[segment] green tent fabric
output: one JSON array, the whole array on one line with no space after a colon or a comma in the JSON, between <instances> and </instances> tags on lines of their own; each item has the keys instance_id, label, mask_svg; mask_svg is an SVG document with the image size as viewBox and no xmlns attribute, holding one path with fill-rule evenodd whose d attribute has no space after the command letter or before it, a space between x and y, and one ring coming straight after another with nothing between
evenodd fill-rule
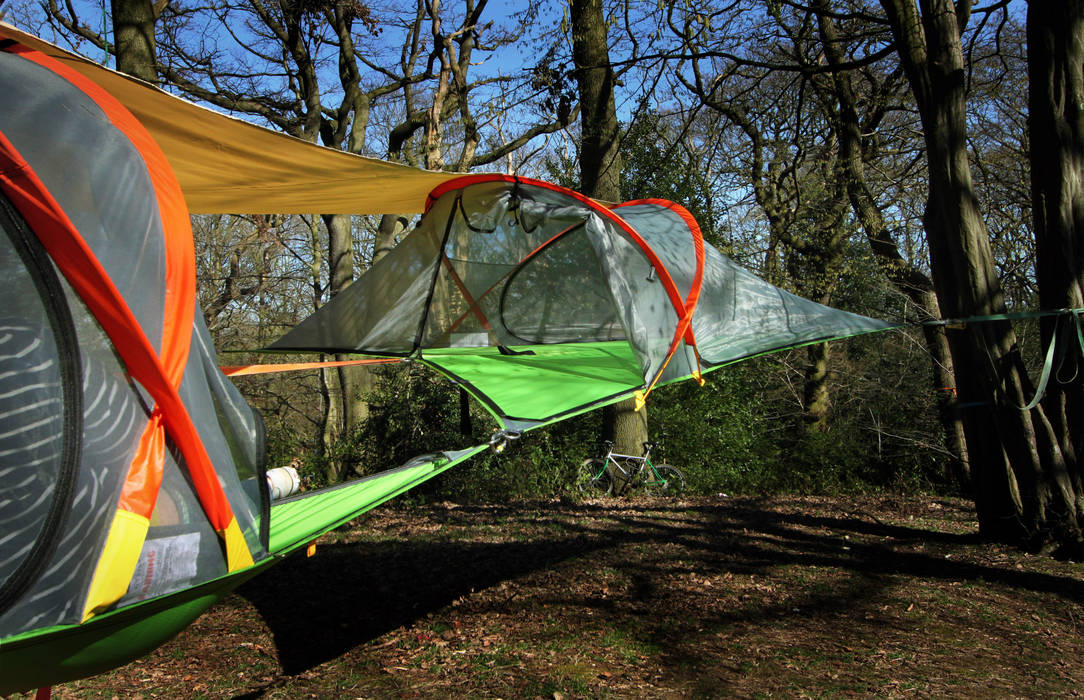
<instances>
[{"instance_id":1,"label":"green tent fabric","mask_svg":"<svg viewBox=\"0 0 1084 700\"><path fill-rule=\"evenodd\" d=\"M424 363L464 386L508 429L523 430L559 416L575 413L586 407L624 398L642 384L643 379L633 352L626 342L612 341L575 344L532 346L532 355L502 355L497 348L459 349L439 349L424 353ZM512 350L523 351L522 346Z\"/></svg>"},{"instance_id":2,"label":"green tent fabric","mask_svg":"<svg viewBox=\"0 0 1084 700\"><path fill-rule=\"evenodd\" d=\"M272 504L271 511L270 549L276 556L284 555L312 541L314 537L330 530L430 479L486 449L489 445L480 445L468 449L417 457L400 467L345 484L298 496Z\"/></svg>"},{"instance_id":3,"label":"green tent fabric","mask_svg":"<svg viewBox=\"0 0 1084 700\"><path fill-rule=\"evenodd\" d=\"M398 468L354 482L305 494L271 505L270 556L249 568L162 596L117 608L79 625L56 625L0 638L0 696L12 693L94 675L131 661L169 640L217 601L291 552L312 542L315 538L487 449L489 445L480 445L473 448L417 458Z\"/></svg>"}]
</instances>

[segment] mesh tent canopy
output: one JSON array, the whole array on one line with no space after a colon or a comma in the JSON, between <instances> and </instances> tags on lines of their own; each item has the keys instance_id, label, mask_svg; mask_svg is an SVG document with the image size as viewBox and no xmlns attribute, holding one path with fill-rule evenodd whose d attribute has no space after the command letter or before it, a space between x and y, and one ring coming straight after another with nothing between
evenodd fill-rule
<instances>
[{"instance_id":1,"label":"mesh tent canopy","mask_svg":"<svg viewBox=\"0 0 1084 700\"><path fill-rule=\"evenodd\" d=\"M705 243L693 217L679 205L661 200L644 200L608 207L562 187L536 180L496 174L470 175L442 184L431 193L425 217L403 241L344 291L269 347L273 350L355 353L404 358L425 363L463 385L510 430L524 430L632 395L645 399L652 388L768 351L890 328L893 324L816 304L760 280Z\"/></svg>"},{"instance_id":2,"label":"mesh tent canopy","mask_svg":"<svg viewBox=\"0 0 1084 700\"><path fill-rule=\"evenodd\" d=\"M0 217L0 267L7 286L0 316L0 696L87 676L129 662L170 638L213 602L268 565L322 533L471 456L477 449L431 455L380 475L327 492L308 492L299 501L269 503L262 420L221 372L196 297L195 256L187 201L204 197L198 174L241 178L243 156L235 150L216 160L214 148L194 149L205 161L185 163L172 111L199 112L196 122L248 132L246 148L276 143L305 162L299 173L345 158L355 171L419 189L407 207L421 209L427 190L448 177L329 151L198 108L2 25L0 33ZM336 192L293 193L282 207L307 211L313 202L363 208L354 183L342 183ZM155 134L111 92L114 87L141 113L158 119ZM251 180L232 191L239 198L267 184ZM183 186L172 165L188 168ZM290 179L281 190L296 190L298 182Z\"/></svg>"}]
</instances>

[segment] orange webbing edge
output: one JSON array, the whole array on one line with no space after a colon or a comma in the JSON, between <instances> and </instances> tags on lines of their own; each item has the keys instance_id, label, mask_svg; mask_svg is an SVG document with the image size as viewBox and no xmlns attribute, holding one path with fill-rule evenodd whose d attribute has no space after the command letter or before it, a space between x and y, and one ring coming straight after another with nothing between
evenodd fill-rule
<instances>
[{"instance_id":1,"label":"orange webbing edge","mask_svg":"<svg viewBox=\"0 0 1084 700\"><path fill-rule=\"evenodd\" d=\"M369 359L298 363L288 363L232 366L220 366L219 370L227 376L242 376L313 369L345 366L379 364L396 363L402 361L398 358L373 358Z\"/></svg>"},{"instance_id":2,"label":"orange webbing edge","mask_svg":"<svg viewBox=\"0 0 1084 700\"><path fill-rule=\"evenodd\" d=\"M231 545L226 534L238 526L203 444L177 391L188 358L194 313L194 254L185 204L167 161L147 132L124 108L93 82L40 53L17 44L7 49L60 75L86 93L132 141L145 160L156 192L165 235L167 268L162 357L158 356L123 298L73 224L9 141L0 134L0 164L11 167L2 182L13 202L34 229L51 257L110 337L131 374L150 392L157 405L132 466L132 480L126 482L119 509L129 512L152 510L161 479L161 461L154 456L165 451L153 448L154 440L146 433L166 428L183 455L199 500L216 531L223 535L230 571L252 564L251 552Z\"/></svg>"},{"instance_id":3,"label":"orange webbing edge","mask_svg":"<svg viewBox=\"0 0 1084 700\"><path fill-rule=\"evenodd\" d=\"M627 201L613 208L615 209L627 206L647 204L663 207L676 213L688 227L692 236L696 261L696 267L692 284L684 302L685 314L679 321L669 352L664 362L638 403L642 404L655 386L676 350L682 336L688 346L692 348L697 367L693 374L694 379L703 387L703 380L699 354L691 324L692 317L698 304L702 286L705 262L705 252L702 232L696 219L685 207L668 200L652 198Z\"/></svg>"}]
</instances>

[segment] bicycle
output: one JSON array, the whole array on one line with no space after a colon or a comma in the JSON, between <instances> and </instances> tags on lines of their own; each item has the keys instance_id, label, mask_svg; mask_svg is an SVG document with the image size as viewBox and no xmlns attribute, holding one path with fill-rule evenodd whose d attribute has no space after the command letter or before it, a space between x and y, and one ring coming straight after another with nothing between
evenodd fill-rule
<instances>
[{"instance_id":1,"label":"bicycle","mask_svg":"<svg viewBox=\"0 0 1084 700\"><path fill-rule=\"evenodd\" d=\"M642 486L648 494L658 496L680 494L685 488L685 478L677 468L664 464L653 465L649 459L651 451L660 443L644 442L644 455L640 457L613 453L613 441L605 441L606 453L603 458L590 458L583 462L578 473L577 484L581 493L596 495L609 495L613 490L614 470L621 473L623 485L618 494L619 496L633 486Z\"/></svg>"}]
</instances>

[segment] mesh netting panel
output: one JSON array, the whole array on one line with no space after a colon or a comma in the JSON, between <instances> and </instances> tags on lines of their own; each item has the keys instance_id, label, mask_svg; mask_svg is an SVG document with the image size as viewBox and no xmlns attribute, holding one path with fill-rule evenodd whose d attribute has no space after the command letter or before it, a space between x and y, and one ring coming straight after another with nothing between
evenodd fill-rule
<instances>
[{"instance_id":1,"label":"mesh netting panel","mask_svg":"<svg viewBox=\"0 0 1084 700\"><path fill-rule=\"evenodd\" d=\"M270 346L275 350L296 349L368 352L374 354L406 355L414 349L420 323L432 283L432 276L444 234L444 224L455 199L442 200L434 205L433 212L393 250L374 264L369 270L315 313Z\"/></svg>"},{"instance_id":2,"label":"mesh netting panel","mask_svg":"<svg viewBox=\"0 0 1084 700\"><path fill-rule=\"evenodd\" d=\"M623 337L619 329L615 334L612 304L599 272L599 264L591 247L582 236L584 221L592 216L586 207L568 199L555 199L542 189L523 185L516 187L502 182L477 184L463 190L453 213L429 309L422 345L426 348L585 341ZM564 307L551 332L538 327L548 300L551 309L556 303ZM588 303L602 302L603 314L592 308L593 317L572 318L574 310L588 312ZM582 269L573 271L558 258L573 255ZM590 277L590 289L580 289L575 280ZM563 242L578 235L581 243L570 245Z\"/></svg>"},{"instance_id":3,"label":"mesh netting panel","mask_svg":"<svg viewBox=\"0 0 1084 700\"><path fill-rule=\"evenodd\" d=\"M165 258L157 200L144 162L131 142L115 128L94 101L50 71L16 55L0 52L0 91L7 105L18 105L17 109L0 109L0 130L14 145L56 199L106 269L154 347L160 348L165 287Z\"/></svg>"},{"instance_id":4,"label":"mesh netting panel","mask_svg":"<svg viewBox=\"0 0 1084 700\"><path fill-rule=\"evenodd\" d=\"M593 216L587 226L590 239L598 257L602 261L607 271L606 279L626 331L626 338L637 354L645 378L653 377L661 368L672 340L677 321L677 315L659 275L639 246L613 225ZM649 232L641 232L649 242Z\"/></svg>"},{"instance_id":5,"label":"mesh netting panel","mask_svg":"<svg viewBox=\"0 0 1084 700\"><path fill-rule=\"evenodd\" d=\"M527 344L617 340L624 339L625 332L618 317L607 281L584 226L578 226L547 245L517 268L505 287L501 301L501 320L510 333L520 341Z\"/></svg>"},{"instance_id":6,"label":"mesh netting panel","mask_svg":"<svg viewBox=\"0 0 1084 700\"><path fill-rule=\"evenodd\" d=\"M6 635L40 627L81 621L85 595L114 513L124 478L148 418L146 400L128 380L126 372L117 360L112 345L74 292L66 287L68 302L74 318L82 359L83 422L82 453L76 479L72 505L60 540L42 575L8 612L0 617L0 629Z\"/></svg>"},{"instance_id":7,"label":"mesh netting panel","mask_svg":"<svg viewBox=\"0 0 1084 700\"><path fill-rule=\"evenodd\" d=\"M682 300L686 299L692 287L695 276L696 267L695 244L694 235L689 223L674 211L660 204L652 203L619 206L615 212L633 228L642 235L661 261L673 280Z\"/></svg>"},{"instance_id":8,"label":"mesh netting panel","mask_svg":"<svg viewBox=\"0 0 1084 700\"><path fill-rule=\"evenodd\" d=\"M499 327L495 330L489 319L494 318L495 298L499 292L497 284L508 275L512 266L448 259L442 259L428 309L425 334L422 339L422 347L468 347L507 344L510 340L501 333L498 341Z\"/></svg>"},{"instance_id":9,"label":"mesh netting panel","mask_svg":"<svg viewBox=\"0 0 1084 700\"><path fill-rule=\"evenodd\" d=\"M0 129L26 160L80 230L81 235L118 274L114 280L153 344L160 344L165 267L157 207L146 169L135 148L116 130L95 103L52 72L14 54L0 53L0 90L17 109L0 110ZM147 418L145 403L128 381L111 344L76 295L65 285L67 304L72 310L81 359L83 404L82 447L70 508L54 552L45 562L40 576L0 619L0 629L6 635L38 627L81 621L84 596L116 505L121 484ZM38 327L32 331L48 343L48 333ZM4 391L13 386L11 377L3 378ZM0 499L11 494L5 481ZM49 498L49 489L43 488L39 496Z\"/></svg>"},{"instance_id":10,"label":"mesh netting panel","mask_svg":"<svg viewBox=\"0 0 1084 700\"><path fill-rule=\"evenodd\" d=\"M701 356L708 364L719 364L768 351L823 339L837 338L892 327L890 323L835 309L795 296L764 281L737 265L713 248L707 246L704 284L701 299L693 324Z\"/></svg>"},{"instance_id":11,"label":"mesh netting panel","mask_svg":"<svg viewBox=\"0 0 1084 700\"><path fill-rule=\"evenodd\" d=\"M189 356L179 393L198 432L254 559L258 561L266 556L266 542L261 537L261 519L266 517L267 500L261 492L266 486L262 465L264 447L259 417L218 369L208 332L198 308ZM152 513L150 527L128 590L119 606L167 594L226 574L226 563L219 540L181 467L169 456L163 469L163 482Z\"/></svg>"},{"instance_id":12,"label":"mesh netting panel","mask_svg":"<svg viewBox=\"0 0 1084 700\"><path fill-rule=\"evenodd\" d=\"M260 540L260 518L267 502L261 497L260 489L267 487L262 467L265 447L259 417L230 382L219 372L207 329L197 308L189 359L179 393L200 435L201 440L218 474L219 480L255 561L261 559L266 551Z\"/></svg>"},{"instance_id":13,"label":"mesh netting panel","mask_svg":"<svg viewBox=\"0 0 1084 700\"><path fill-rule=\"evenodd\" d=\"M662 372L659 381L663 383L687 377L699 369L703 369L697 361L696 354L683 340L677 347L673 356Z\"/></svg>"},{"instance_id":14,"label":"mesh netting panel","mask_svg":"<svg viewBox=\"0 0 1084 700\"><path fill-rule=\"evenodd\" d=\"M48 536L45 529L63 471L63 437L65 406L59 355L53 326L32 275L15 249L4 223L0 217L0 273L5 281L6 303L0 322L0 479L0 590L24 564L41 536Z\"/></svg>"}]
</instances>

